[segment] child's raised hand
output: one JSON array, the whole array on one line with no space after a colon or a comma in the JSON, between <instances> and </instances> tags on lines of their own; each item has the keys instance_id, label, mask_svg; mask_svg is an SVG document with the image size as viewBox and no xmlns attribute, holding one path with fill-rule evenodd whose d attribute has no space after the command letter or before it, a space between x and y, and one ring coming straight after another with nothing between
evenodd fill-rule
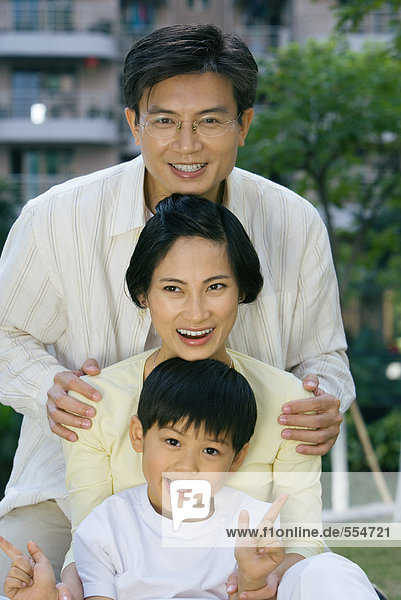
<instances>
[{"instance_id":1,"label":"child's raised hand","mask_svg":"<svg viewBox=\"0 0 401 600\"><path fill-rule=\"evenodd\" d=\"M263 587L266 583L266 578L282 561L285 556L285 552L281 541L275 536L274 523L288 497L288 494L283 494L277 498L261 520L257 527L258 533L254 536L248 535L240 537L237 533L236 541L235 554L239 569L239 574L238 589L239 593L245 590L249 591ZM249 513L244 509L239 515L238 524L238 529L244 531L249 529Z\"/></svg>"},{"instance_id":2,"label":"child's raised hand","mask_svg":"<svg viewBox=\"0 0 401 600\"><path fill-rule=\"evenodd\" d=\"M27 543L28 552L30 556L25 554L4 538L0 536L0 548L12 559L12 563L7 575L4 585L4 593L12 600L58 600L59 595L57 590L55 577L51 565L37 544L31 541Z\"/></svg>"}]
</instances>

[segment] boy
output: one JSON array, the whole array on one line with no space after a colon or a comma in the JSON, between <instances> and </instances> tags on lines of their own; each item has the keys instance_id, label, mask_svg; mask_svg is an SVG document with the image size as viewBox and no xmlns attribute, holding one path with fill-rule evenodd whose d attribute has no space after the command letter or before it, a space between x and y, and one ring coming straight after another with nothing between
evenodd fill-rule
<instances>
[{"instance_id":1,"label":"boy","mask_svg":"<svg viewBox=\"0 0 401 600\"><path fill-rule=\"evenodd\" d=\"M253 515L251 526L270 529L286 499L283 495L266 511L269 506L245 494L223 486L227 473L236 471L244 460L256 421L256 404L252 390L243 376L221 362L213 360L188 362L175 358L164 362L154 369L145 381L138 406L138 414L132 418L130 430L131 443L135 451L143 453L142 467L147 484L126 490L109 498L94 510L79 526L74 539L74 554L84 589L84 596L97 600L125 600L176 597L226 598L226 579L234 570L236 558L239 569L239 591L257 589L265 585L267 575L281 563L286 553L274 538L264 537L237 540L234 559L232 538L230 547L222 540L228 528L249 528L247 510ZM59 596L52 570L36 546L31 544L30 551L40 554L34 572L27 559L15 558L5 585L5 594L16 600L56 600ZM204 519L181 523L178 531L174 532L171 517L170 489L176 480L208 480L211 486L211 498ZM42 570L39 578L38 564Z\"/></svg>"}]
</instances>

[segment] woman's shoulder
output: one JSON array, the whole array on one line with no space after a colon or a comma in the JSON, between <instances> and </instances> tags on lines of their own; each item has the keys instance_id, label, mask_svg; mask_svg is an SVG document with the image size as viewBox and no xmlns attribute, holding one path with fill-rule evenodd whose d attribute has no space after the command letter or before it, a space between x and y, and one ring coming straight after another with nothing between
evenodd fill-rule
<instances>
[{"instance_id":1,"label":"woman's shoulder","mask_svg":"<svg viewBox=\"0 0 401 600\"><path fill-rule=\"evenodd\" d=\"M102 369L99 375L91 376L84 376L82 379L101 392L102 396L112 393L118 393L123 395L130 396L142 388L143 380L143 376L146 360L155 349L152 349L125 359ZM98 406L98 403L93 404Z\"/></svg>"},{"instance_id":2,"label":"woman's shoulder","mask_svg":"<svg viewBox=\"0 0 401 600\"><path fill-rule=\"evenodd\" d=\"M312 394L304 390L301 380L291 373L234 350L228 349L228 352L233 361L234 368L242 374L247 379L256 395L262 394L269 394L271 399L278 396L281 404L288 400L304 398Z\"/></svg>"}]
</instances>

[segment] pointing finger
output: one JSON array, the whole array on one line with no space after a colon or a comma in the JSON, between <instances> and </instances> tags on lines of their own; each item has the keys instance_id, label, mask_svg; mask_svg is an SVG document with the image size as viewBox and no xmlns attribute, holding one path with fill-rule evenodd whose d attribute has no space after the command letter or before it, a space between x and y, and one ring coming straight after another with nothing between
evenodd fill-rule
<instances>
[{"instance_id":1,"label":"pointing finger","mask_svg":"<svg viewBox=\"0 0 401 600\"><path fill-rule=\"evenodd\" d=\"M5 537L0 536L0 548L12 559L16 558L15 557L24 555L24 552L23 552L16 547L10 542L4 538Z\"/></svg>"}]
</instances>

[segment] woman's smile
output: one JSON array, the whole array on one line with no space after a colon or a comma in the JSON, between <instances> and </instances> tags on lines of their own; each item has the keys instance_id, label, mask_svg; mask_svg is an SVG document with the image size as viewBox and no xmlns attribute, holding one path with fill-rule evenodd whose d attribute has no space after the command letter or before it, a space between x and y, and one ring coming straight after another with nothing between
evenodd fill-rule
<instances>
[{"instance_id":1,"label":"woman's smile","mask_svg":"<svg viewBox=\"0 0 401 600\"><path fill-rule=\"evenodd\" d=\"M182 342L189 345L201 345L208 342L214 331L214 327L199 330L179 329L176 330L181 339Z\"/></svg>"}]
</instances>

